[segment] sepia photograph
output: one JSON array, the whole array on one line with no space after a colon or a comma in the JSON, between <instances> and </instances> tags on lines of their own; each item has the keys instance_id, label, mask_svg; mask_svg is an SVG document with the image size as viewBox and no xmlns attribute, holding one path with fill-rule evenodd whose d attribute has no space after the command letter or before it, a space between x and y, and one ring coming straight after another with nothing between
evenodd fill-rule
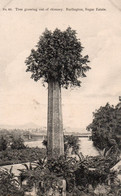
<instances>
[{"instance_id":1,"label":"sepia photograph","mask_svg":"<svg viewBox=\"0 0 121 196\"><path fill-rule=\"evenodd\" d=\"M0 5L0 196L121 196L121 0L56 0L1 0Z\"/></svg>"}]
</instances>

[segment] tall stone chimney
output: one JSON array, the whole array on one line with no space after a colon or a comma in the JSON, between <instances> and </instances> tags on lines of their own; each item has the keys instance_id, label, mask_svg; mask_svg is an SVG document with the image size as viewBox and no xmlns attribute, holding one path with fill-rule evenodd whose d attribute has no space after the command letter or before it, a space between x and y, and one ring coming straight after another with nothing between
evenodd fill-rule
<instances>
[{"instance_id":1,"label":"tall stone chimney","mask_svg":"<svg viewBox=\"0 0 121 196\"><path fill-rule=\"evenodd\" d=\"M58 82L56 81L50 80L48 84L48 114L47 131L47 149L48 159L55 158L59 157L59 156L64 154L64 147L63 134L63 130L62 113L61 96L61 88Z\"/></svg>"}]
</instances>

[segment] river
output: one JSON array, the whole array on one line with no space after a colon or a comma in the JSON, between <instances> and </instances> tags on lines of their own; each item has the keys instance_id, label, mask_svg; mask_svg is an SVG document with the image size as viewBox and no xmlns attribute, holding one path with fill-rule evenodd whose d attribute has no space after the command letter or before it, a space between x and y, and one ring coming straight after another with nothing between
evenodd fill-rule
<instances>
[{"instance_id":1,"label":"river","mask_svg":"<svg viewBox=\"0 0 121 196\"><path fill-rule=\"evenodd\" d=\"M98 155L98 152L93 145L93 142L87 138L81 138L80 140L79 138L80 149L80 153L81 151L84 156L89 155L90 156L94 156ZM40 140L36 141L24 142L26 143L24 144L30 147L36 147L43 148L44 147L42 143L43 140Z\"/></svg>"}]
</instances>

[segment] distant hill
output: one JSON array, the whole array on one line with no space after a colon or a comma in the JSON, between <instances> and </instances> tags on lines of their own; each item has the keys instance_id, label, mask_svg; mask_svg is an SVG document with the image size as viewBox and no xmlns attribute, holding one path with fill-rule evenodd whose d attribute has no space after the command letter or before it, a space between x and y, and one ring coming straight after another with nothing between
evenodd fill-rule
<instances>
[{"instance_id":1,"label":"distant hill","mask_svg":"<svg viewBox=\"0 0 121 196\"><path fill-rule=\"evenodd\" d=\"M86 128L80 128L82 127L78 128L70 127L65 127L64 130L65 133L71 132L74 133L78 133L76 132L80 133L84 133L87 132Z\"/></svg>"},{"instance_id":2,"label":"distant hill","mask_svg":"<svg viewBox=\"0 0 121 196\"><path fill-rule=\"evenodd\" d=\"M0 124L0 129L33 129L40 128L42 127L34 123L30 122L31 123L28 123L20 125L9 125L5 124L7 125L3 124Z\"/></svg>"},{"instance_id":3,"label":"distant hill","mask_svg":"<svg viewBox=\"0 0 121 196\"><path fill-rule=\"evenodd\" d=\"M10 130L14 129L25 130L29 130L31 132L37 132L37 133L41 132L45 132L45 133L47 132L47 128L45 127L43 127L32 122L29 122L29 123L17 125L10 125L0 124L0 129L5 129ZM73 135L75 133L83 133L87 132L86 128L80 128L68 127L64 127L64 130L63 130L65 134L68 134L69 133ZM39 130L36 130L37 129Z\"/></svg>"}]
</instances>

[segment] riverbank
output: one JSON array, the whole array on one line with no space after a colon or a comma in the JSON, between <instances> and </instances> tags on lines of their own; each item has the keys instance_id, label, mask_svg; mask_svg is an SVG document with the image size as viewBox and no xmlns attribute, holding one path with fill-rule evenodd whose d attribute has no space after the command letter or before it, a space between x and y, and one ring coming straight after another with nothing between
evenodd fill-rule
<instances>
[{"instance_id":1,"label":"riverbank","mask_svg":"<svg viewBox=\"0 0 121 196\"><path fill-rule=\"evenodd\" d=\"M35 141L31 141L23 143L27 146L25 149L18 149L20 150L14 149L7 149L3 151L0 151L0 166L7 165L17 164L22 163L35 161L39 159L39 158L43 158L46 154L46 150L42 143L44 141L42 140L39 140ZM96 149L93 145L93 142L87 138L81 138L79 141L80 149L79 151L85 156L96 156L98 155L98 151Z\"/></svg>"}]
</instances>

